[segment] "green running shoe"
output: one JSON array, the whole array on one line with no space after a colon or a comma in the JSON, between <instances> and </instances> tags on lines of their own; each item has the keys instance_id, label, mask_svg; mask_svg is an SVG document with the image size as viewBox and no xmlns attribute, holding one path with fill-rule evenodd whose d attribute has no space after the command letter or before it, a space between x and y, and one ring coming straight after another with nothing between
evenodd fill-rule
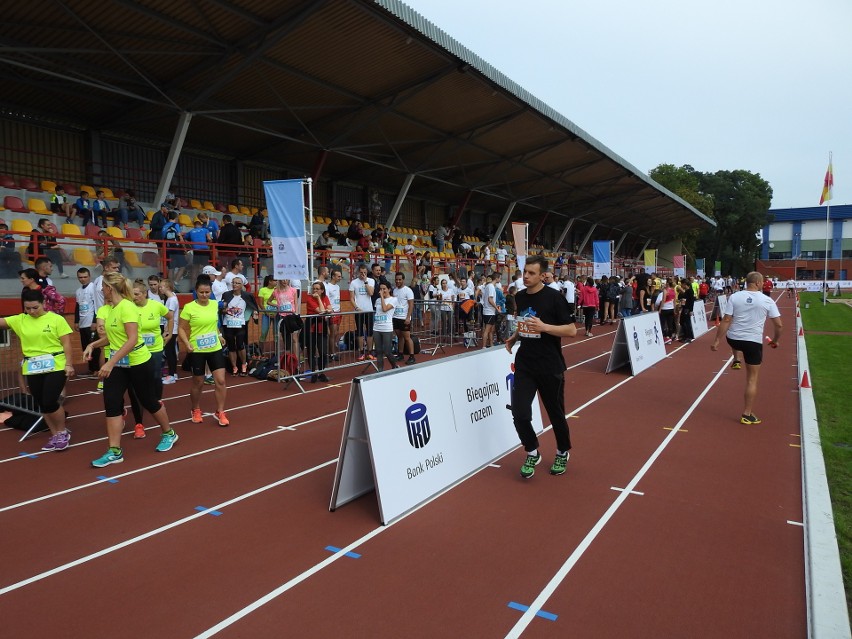
<instances>
[{"instance_id":1,"label":"green running shoe","mask_svg":"<svg viewBox=\"0 0 852 639\"><path fill-rule=\"evenodd\" d=\"M520 475L525 479L531 478L535 472L535 468L541 461L541 454L536 455L528 455L520 470Z\"/></svg>"},{"instance_id":2,"label":"green running shoe","mask_svg":"<svg viewBox=\"0 0 852 639\"><path fill-rule=\"evenodd\" d=\"M550 474L555 475L560 475L565 473L569 454L567 453L563 455L556 454L554 462L550 469Z\"/></svg>"}]
</instances>

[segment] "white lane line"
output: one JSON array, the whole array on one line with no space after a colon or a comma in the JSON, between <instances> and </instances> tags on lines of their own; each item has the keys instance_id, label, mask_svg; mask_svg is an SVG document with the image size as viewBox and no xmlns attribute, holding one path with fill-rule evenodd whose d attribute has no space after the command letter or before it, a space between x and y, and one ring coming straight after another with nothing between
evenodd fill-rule
<instances>
[{"instance_id":1,"label":"white lane line","mask_svg":"<svg viewBox=\"0 0 852 639\"><path fill-rule=\"evenodd\" d=\"M611 490L619 492L627 492L627 493L636 495L640 496L644 496L644 492L635 491L631 491L624 488L615 487L611 487Z\"/></svg>"},{"instance_id":2,"label":"white lane line","mask_svg":"<svg viewBox=\"0 0 852 639\"><path fill-rule=\"evenodd\" d=\"M613 503L596 523L561 567L518 620L511 630L507 633L506 637L514 639L518 638L553 594L605 526L619 509L639 482L645 475L663 451L672 440L677 432L694 411L727 369L727 365L733 360L731 356L683 415L674 428L666 437L628 484L618 495Z\"/></svg>"},{"instance_id":3,"label":"white lane line","mask_svg":"<svg viewBox=\"0 0 852 639\"><path fill-rule=\"evenodd\" d=\"M786 523L791 525L800 527L804 527L804 525L802 522L798 522L790 520L787 520Z\"/></svg>"},{"instance_id":4,"label":"white lane line","mask_svg":"<svg viewBox=\"0 0 852 639\"><path fill-rule=\"evenodd\" d=\"M219 510L243 500L299 478L337 462L336 458L305 470L211 507L206 510L198 512L114 545L95 552L75 560L0 589L0 596L82 564L93 560L167 531L206 515L211 510Z\"/></svg>"},{"instance_id":5,"label":"white lane line","mask_svg":"<svg viewBox=\"0 0 852 639\"><path fill-rule=\"evenodd\" d=\"M604 337L610 335L615 335L616 330L606 332L593 336L590 338L586 338L584 337L578 341L572 342L561 346L562 349L566 348L570 346L576 346L585 343L589 342L600 337ZM571 339L577 339L575 338L568 338ZM579 334L579 328L578 330L578 336Z\"/></svg>"},{"instance_id":6,"label":"white lane line","mask_svg":"<svg viewBox=\"0 0 852 639\"><path fill-rule=\"evenodd\" d=\"M283 432L285 432L277 427L276 429L234 441L211 448L170 459L123 473L112 475L107 479L90 482L21 502L13 504L0 508L0 513L43 501L98 485L110 480L114 480L144 472L203 455L268 436ZM343 409L304 421L293 425L293 427L305 425L328 418L343 414L347 411Z\"/></svg>"}]
</instances>

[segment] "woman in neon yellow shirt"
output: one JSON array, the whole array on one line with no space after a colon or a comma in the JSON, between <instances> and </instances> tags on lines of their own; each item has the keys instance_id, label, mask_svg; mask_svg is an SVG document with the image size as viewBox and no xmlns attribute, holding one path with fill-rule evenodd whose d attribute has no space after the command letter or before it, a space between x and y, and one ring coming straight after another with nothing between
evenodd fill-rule
<instances>
[{"instance_id":1,"label":"woman in neon yellow shirt","mask_svg":"<svg viewBox=\"0 0 852 639\"><path fill-rule=\"evenodd\" d=\"M213 414L220 426L229 426L229 421L224 410L226 395L225 373L226 363L222 348L224 340L219 329L219 304L211 299L211 278L201 274L196 281L196 300L185 305L181 312L178 332L180 340L188 352L192 368L193 378L190 391L191 405L191 422L200 424L203 420L200 402L204 380L205 366L209 368L215 383L216 410Z\"/></svg>"},{"instance_id":2,"label":"woman in neon yellow shirt","mask_svg":"<svg viewBox=\"0 0 852 639\"><path fill-rule=\"evenodd\" d=\"M133 301L139 312L139 330L153 361L152 365L154 376L153 380L156 399L160 401L162 397L162 366L164 346L164 336L161 332L161 318L166 316L167 322L165 326L168 330L167 342L172 339L172 312L168 310L164 304L149 297L147 284L144 280L138 279L134 281L132 292ZM135 421L134 438L140 439L145 437L145 429L142 423L142 415L141 408L135 394L131 392L131 406Z\"/></svg>"},{"instance_id":3,"label":"woman in neon yellow shirt","mask_svg":"<svg viewBox=\"0 0 852 639\"><path fill-rule=\"evenodd\" d=\"M263 282L263 286L258 291L259 309L267 311L276 311L278 307L273 297L275 280L271 275L265 275ZM271 312L263 313L261 324L260 344L265 344L269 328L273 321L274 316Z\"/></svg>"},{"instance_id":4,"label":"woman in neon yellow shirt","mask_svg":"<svg viewBox=\"0 0 852 639\"><path fill-rule=\"evenodd\" d=\"M64 317L44 309L44 297L40 290L24 289L21 296L25 313L0 319L0 328L13 330L20 339L23 356L22 371L30 392L51 432L48 442L42 447L42 451L59 451L67 449L70 444L70 433L65 426L65 413L58 401L67 379L74 375L70 335L72 331Z\"/></svg>"},{"instance_id":5,"label":"woman in neon yellow shirt","mask_svg":"<svg viewBox=\"0 0 852 639\"><path fill-rule=\"evenodd\" d=\"M156 397L153 383L153 361L139 329L139 310L133 303L129 281L118 273L108 273L103 276L103 292L105 304L110 306L105 322L105 336L88 345L83 356L88 360L95 348L109 345L110 355L98 372L98 377L104 381L103 393L109 443L109 450L91 464L98 468L125 461L121 445L121 436L124 424L124 395L132 387L142 407L152 415L160 426L163 433L155 451L162 452L170 450L179 437L170 426L167 412L164 406Z\"/></svg>"}]
</instances>

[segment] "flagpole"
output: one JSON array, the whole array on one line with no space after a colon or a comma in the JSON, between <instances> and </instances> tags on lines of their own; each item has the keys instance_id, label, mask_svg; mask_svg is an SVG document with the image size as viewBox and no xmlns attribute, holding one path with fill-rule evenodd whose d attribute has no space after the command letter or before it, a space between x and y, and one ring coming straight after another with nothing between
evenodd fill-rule
<instances>
[{"instance_id":1,"label":"flagpole","mask_svg":"<svg viewBox=\"0 0 852 639\"><path fill-rule=\"evenodd\" d=\"M830 196L826 206L826 237L824 267L823 290L823 304L827 305L827 284L828 262L830 239L829 223L830 213ZM829 161L829 169L832 170L832 152L830 152ZM831 195L831 191L829 189L829 195Z\"/></svg>"}]
</instances>

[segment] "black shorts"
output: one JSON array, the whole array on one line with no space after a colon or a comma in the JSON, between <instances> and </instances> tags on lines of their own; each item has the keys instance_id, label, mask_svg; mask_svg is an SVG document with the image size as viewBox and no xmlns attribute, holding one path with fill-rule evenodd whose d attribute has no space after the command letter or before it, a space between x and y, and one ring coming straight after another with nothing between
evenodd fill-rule
<instances>
[{"instance_id":1,"label":"black shorts","mask_svg":"<svg viewBox=\"0 0 852 639\"><path fill-rule=\"evenodd\" d=\"M370 312L363 312L355 316L356 331L356 335L361 335L368 337L372 335L373 331L374 314Z\"/></svg>"},{"instance_id":2,"label":"black shorts","mask_svg":"<svg viewBox=\"0 0 852 639\"><path fill-rule=\"evenodd\" d=\"M402 331L406 332L411 330L411 326L410 321L408 322L403 318L392 318L392 323L394 331Z\"/></svg>"},{"instance_id":3,"label":"black shorts","mask_svg":"<svg viewBox=\"0 0 852 639\"><path fill-rule=\"evenodd\" d=\"M484 315L483 313L483 323L486 325L494 325L496 322L496 315Z\"/></svg>"},{"instance_id":4,"label":"black shorts","mask_svg":"<svg viewBox=\"0 0 852 639\"><path fill-rule=\"evenodd\" d=\"M226 368L225 356L222 349L210 352L203 352L199 353L193 352L189 354L192 372L193 376L203 376L205 373L205 365L212 372L216 370Z\"/></svg>"},{"instance_id":5,"label":"black shorts","mask_svg":"<svg viewBox=\"0 0 852 639\"><path fill-rule=\"evenodd\" d=\"M743 352L743 358L746 364L754 366L762 364L762 357L763 347L762 343L758 343L744 340L736 340L726 337L728 343L732 349Z\"/></svg>"}]
</instances>

